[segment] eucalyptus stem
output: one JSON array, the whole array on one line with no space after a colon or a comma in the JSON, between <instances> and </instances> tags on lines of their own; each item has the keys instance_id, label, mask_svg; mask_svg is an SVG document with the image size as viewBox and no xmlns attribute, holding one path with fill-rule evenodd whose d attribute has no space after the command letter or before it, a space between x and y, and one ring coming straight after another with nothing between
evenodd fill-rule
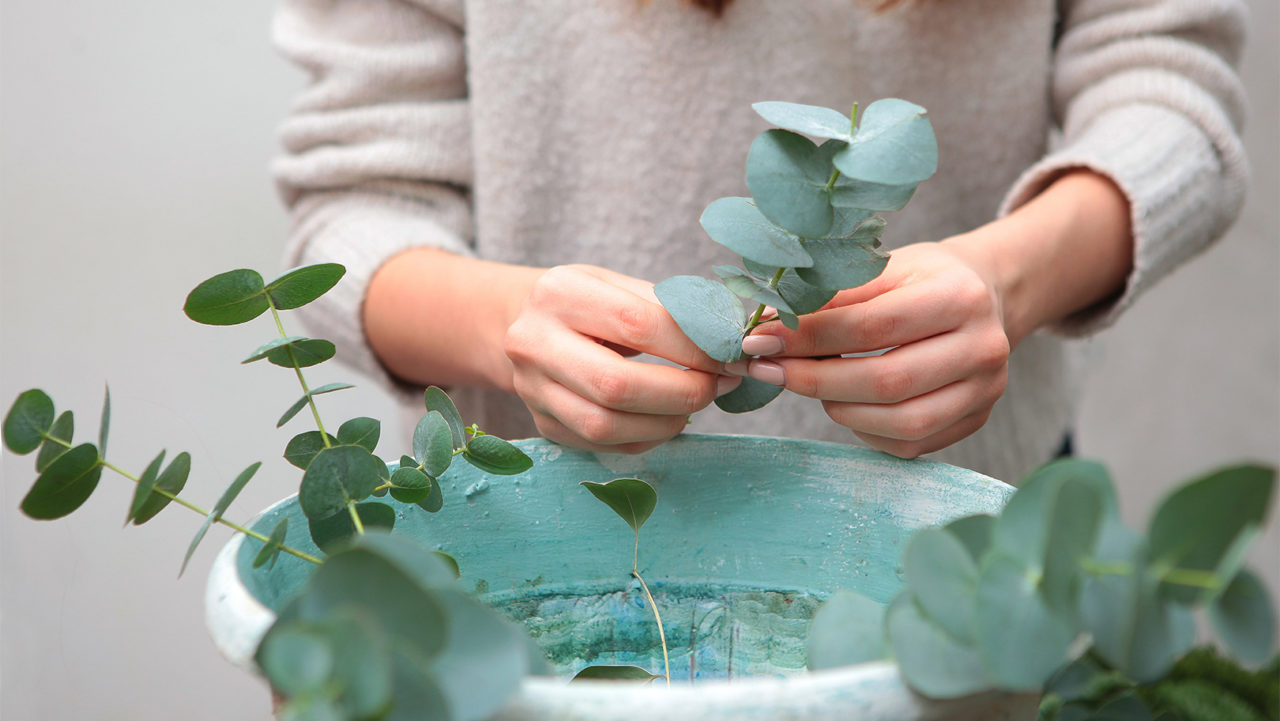
<instances>
[{"instance_id":1,"label":"eucalyptus stem","mask_svg":"<svg viewBox=\"0 0 1280 721\"><path fill-rule=\"evenodd\" d=\"M1221 585L1221 581L1214 572L1194 569L1169 568L1156 573L1161 581L1178 585L1204 589L1216 589ZM1103 562L1092 559L1082 559L1081 566L1086 572L1096 575L1130 575L1136 572L1134 565L1126 562Z\"/></svg>"},{"instance_id":2,"label":"eucalyptus stem","mask_svg":"<svg viewBox=\"0 0 1280 721\"><path fill-rule=\"evenodd\" d=\"M354 501L348 501L347 508L356 530L359 535L365 535L365 530L363 524L360 518Z\"/></svg>"},{"instance_id":3,"label":"eucalyptus stem","mask_svg":"<svg viewBox=\"0 0 1280 721\"><path fill-rule=\"evenodd\" d=\"M153 487L151 492L162 496L177 504L206 517L210 516L211 512L196 505L167 490ZM246 536L253 538L265 544L270 540L267 536L228 520L218 515L212 519L218 523ZM142 483L140 478L101 458L100 465L138 484ZM304 552L282 544L280 550L304 560L319 565L321 560ZM50 438L69 448L70 445L58 439L54 439Z\"/></svg>"},{"instance_id":4,"label":"eucalyptus stem","mask_svg":"<svg viewBox=\"0 0 1280 721\"><path fill-rule=\"evenodd\" d=\"M669 687L671 682L668 649L662 620L657 605L652 596L645 582L638 571L637 567L633 566L632 574L639 582L652 610L658 629L664 662L664 677Z\"/></svg>"},{"instance_id":5,"label":"eucalyptus stem","mask_svg":"<svg viewBox=\"0 0 1280 721\"><path fill-rule=\"evenodd\" d=\"M767 304L761 303L754 312L747 324L744 335L749 334L753 329L761 324L761 319ZM769 290L776 290L787 268L780 266L768 283Z\"/></svg>"},{"instance_id":6,"label":"eucalyptus stem","mask_svg":"<svg viewBox=\"0 0 1280 721\"><path fill-rule=\"evenodd\" d=\"M332 447L327 433L322 422L309 387L306 382L292 347L286 346L287 352L299 383L303 390L321 438L326 449ZM268 294L267 298L269 306L278 331L282 338L288 337L276 307Z\"/></svg>"}]
</instances>

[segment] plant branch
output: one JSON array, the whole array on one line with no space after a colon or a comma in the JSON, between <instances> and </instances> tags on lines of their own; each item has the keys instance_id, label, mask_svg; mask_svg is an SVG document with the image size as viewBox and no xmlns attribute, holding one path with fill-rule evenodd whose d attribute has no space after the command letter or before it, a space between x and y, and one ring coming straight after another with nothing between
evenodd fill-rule
<instances>
[{"instance_id":1,"label":"plant branch","mask_svg":"<svg viewBox=\"0 0 1280 721\"><path fill-rule=\"evenodd\" d=\"M638 580L642 588L654 615L658 629L664 661L664 676L668 687L671 683L670 676L670 670L668 650L664 628L658 608L645 582L639 573L637 568L633 567L632 575Z\"/></svg>"},{"instance_id":2,"label":"plant branch","mask_svg":"<svg viewBox=\"0 0 1280 721\"><path fill-rule=\"evenodd\" d=\"M329 436L325 430L312 394L306 382L292 347L286 345L286 351L301 387L303 391L325 448L333 447L329 440ZM283 338L288 338L278 311L268 294L267 300L279 334Z\"/></svg>"},{"instance_id":3,"label":"plant branch","mask_svg":"<svg viewBox=\"0 0 1280 721\"><path fill-rule=\"evenodd\" d=\"M754 312L747 324L744 335L748 334L762 323L761 319L766 308L766 304L761 303ZM772 290L776 290L787 268L779 267L767 285Z\"/></svg>"}]
</instances>

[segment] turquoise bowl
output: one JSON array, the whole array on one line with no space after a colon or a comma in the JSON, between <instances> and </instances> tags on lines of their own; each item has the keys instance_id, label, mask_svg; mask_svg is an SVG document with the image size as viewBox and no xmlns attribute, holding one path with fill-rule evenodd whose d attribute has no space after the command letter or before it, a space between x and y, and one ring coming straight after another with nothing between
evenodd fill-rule
<instances>
[{"instance_id":1,"label":"turquoise bowl","mask_svg":"<svg viewBox=\"0 0 1280 721\"><path fill-rule=\"evenodd\" d=\"M852 719L866 721L1034 719L1037 699L1030 695L983 694L959 700L934 701L910 692L890 661L815 672L804 670L808 620L829 592L848 588L885 603L902 587L901 553L911 531L972 513L998 511L1013 488L980 474L927 460L906 461L848 445L776 438L688 434L638 456L593 454L534 439L517 443L535 461L533 470L516 477L492 476L458 461L442 481L446 507L436 515L398 504L396 530L459 559L464 586L526 628L557 670L556 677L530 676L494 721L618 721L634 719L773 721ZM213 566L207 592L207 618L216 645L233 661L251 671L254 648L279 609L307 580L311 565L283 555L272 570L251 568L259 543L237 536L224 547ZM656 624L637 584L630 577L635 542L631 529L578 483L618 478L639 477L658 488L659 504L640 534L639 567L661 611L670 651L673 685L567 684L564 679L590 664L637 664L659 674L663 666ZM282 517L290 518L288 544L316 553L294 496L266 509L251 525L267 534Z\"/></svg>"}]
</instances>

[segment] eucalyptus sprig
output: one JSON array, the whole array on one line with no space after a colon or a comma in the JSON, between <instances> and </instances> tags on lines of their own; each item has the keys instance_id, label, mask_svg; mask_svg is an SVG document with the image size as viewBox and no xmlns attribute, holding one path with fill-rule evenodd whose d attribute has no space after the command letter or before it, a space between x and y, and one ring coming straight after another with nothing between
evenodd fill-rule
<instances>
[{"instance_id":1,"label":"eucalyptus sprig","mask_svg":"<svg viewBox=\"0 0 1280 721\"><path fill-rule=\"evenodd\" d=\"M1265 519L1276 482L1276 469L1252 465L1227 468L1189 482L1166 497L1155 510L1145 536L1123 525L1109 474L1096 462L1072 459L1053 462L1029 476L998 516L970 516L913 534L903 553L906 588L885 607L850 591L835 593L815 617L809 637L809 665L815 669L892 657L908 683L922 694L939 698L957 697L990 689L1037 693L1062 685L1063 674L1081 674L1084 666L1116 673L1132 688L1160 680L1196 640L1193 610L1203 607L1233 655L1247 663L1261 663L1275 650L1276 616L1264 586L1243 562ZM1069 718L1111 718L1100 709L1077 707ZM1113 695L1106 703L1137 708L1142 702L1136 698L1119 702Z\"/></svg>"},{"instance_id":2,"label":"eucalyptus sprig","mask_svg":"<svg viewBox=\"0 0 1280 721\"><path fill-rule=\"evenodd\" d=\"M880 275L889 260L879 243L886 224L875 212L901 210L912 196L918 184L937 171L937 142L924 108L894 97L870 103L859 120L856 103L850 118L828 108L784 102L762 102L752 106L758 114L778 128L763 132L751 145L746 166L746 184L753 197L726 197L711 202L700 218L708 237L742 256L744 268L715 266L718 281L700 276L677 276L658 283L655 294L686 335L711 357L725 363L744 359L741 340L762 323L777 320L792 329L798 328L800 316L820 310L841 290L860 286ZM761 408L782 392L780 387L745 378L737 388L715 401L722 410L737 413ZM757 304L749 315L742 299ZM826 140L818 146L805 135ZM767 308L776 312L766 318Z\"/></svg>"}]
</instances>

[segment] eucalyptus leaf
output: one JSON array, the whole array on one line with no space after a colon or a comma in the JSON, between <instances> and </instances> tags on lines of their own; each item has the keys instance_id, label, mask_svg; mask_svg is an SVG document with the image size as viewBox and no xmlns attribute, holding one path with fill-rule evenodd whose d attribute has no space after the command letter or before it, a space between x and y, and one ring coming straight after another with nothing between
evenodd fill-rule
<instances>
[{"instance_id":1,"label":"eucalyptus leaf","mask_svg":"<svg viewBox=\"0 0 1280 721\"><path fill-rule=\"evenodd\" d=\"M329 340L307 338L299 336L291 336L273 340L256 349L252 355L241 362L247 364L264 358L274 365L287 368L302 368L316 365L332 358L336 353L336 347Z\"/></svg>"},{"instance_id":2,"label":"eucalyptus leaf","mask_svg":"<svg viewBox=\"0 0 1280 721\"><path fill-rule=\"evenodd\" d=\"M873 248L879 248L878 241L887 226L886 221L878 216L871 215L870 211L848 208L836 208L833 213L833 220L832 227L823 238L829 240L855 240Z\"/></svg>"},{"instance_id":3,"label":"eucalyptus leaf","mask_svg":"<svg viewBox=\"0 0 1280 721\"><path fill-rule=\"evenodd\" d=\"M255 659L275 690L287 698L319 690L329 681L336 661L332 648L322 633L302 623L291 623L275 628L264 638Z\"/></svg>"},{"instance_id":4,"label":"eucalyptus leaf","mask_svg":"<svg viewBox=\"0 0 1280 721\"><path fill-rule=\"evenodd\" d=\"M189 545L180 568L179 577L183 574L196 549L213 523L219 520L261 466L261 462L255 462L242 471L224 491L214 508L209 514Z\"/></svg>"},{"instance_id":5,"label":"eucalyptus leaf","mask_svg":"<svg viewBox=\"0 0 1280 721\"><path fill-rule=\"evenodd\" d=\"M368 611L354 609L336 613L327 620L327 635L336 657L332 676L342 691L339 702L348 718L379 718L389 707L393 695L391 643Z\"/></svg>"},{"instance_id":6,"label":"eucalyptus leaf","mask_svg":"<svg viewBox=\"0 0 1280 721\"><path fill-rule=\"evenodd\" d=\"M270 308L261 274L249 269L238 269L219 274L201 283L188 294L183 310L190 319L203 324L216 325L233 325L251 321Z\"/></svg>"},{"instance_id":7,"label":"eucalyptus leaf","mask_svg":"<svg viewBox=\"0 0 1280 721\"><path fill-rule=\"evenodd\" d=\"M888 98L871 103L863 112L856 132L846 148L835 154L833 161L842 174L853 179L886 185L901 185L923 181L936 173L938 149L935 136L924 108L900 99Z\"/></svg>"},{"instance_id":8,"label":"eucalyptus leaf","mask_svg":"<svg viewBox=\"0 0 1280 721\"><path fill-rule=\"evenodd\" d=\"M287 444L283 457L292 465L305 471L317 454L327 446L319 430L314 430L301 433L293 437ZM328 436L329 445L338 445L338 440L332 436Z\"/></svg>"},{"instance_id":9,"label":"eucalyptus leaf","mask_svg":"<svg viewBox=\"0 0 1280 721\"><path fill-rule=\"evenodd\" d=\"M426 499L416 502L418 506L428 513L435 513L441 510L443 506L443 496L441 487L439 482L433 482L431 488L430 492Z\"/></svg>"},{"instance_id":10,"label":"eucalyptus leaf","mask_svg":"<svg viewBox=\"0 0 1280 721\"><path fill-rule=\"evenodd\" d=\"M796 272L800 279L812 286L830 291L837 291L862 285L878 277L888 264L889 255L876 247L855 239L815 239L806 241L806 248L814 259L814 267L797 269Z\"/></svg>"},{"instance_id":11,"label":"eucalyptus leaf","mask_svg":"<svg viewBox=\"0 0 1280 721\"><path fill-rule=\"evenodd\" d=\"M274 568L275 562L280 552L287 534L288 517L281 519L274 528L267 541L255 556L252 564L255 569L269 564L269 568Z\"/></svg>"},{"instance_id":12,"label":"eucalyptus leaf","mask_svg":"<svg viewBox=\"0 0 1280 721\"><path fill-rule=\"evenodd\" d=\"M454 577L456 578L460 577L460 568L456 559L449 554L439 550L431 552L450 569Z\"/></svg>"},{"instance_id":13,"label":"eucalyptus leaf","mask_svg":"<svg viewBox=\"0 0 1280 721\"><path fill-rule=\"evenodd\" d=\"M746 169L746 183L758 208L770 221L803 238L822 237L830 229L833 215L827 187L833 171L825 156L813 142L802 136L786 130L769 130L759 135L750 147Z\"/></svg>"},{"instance_id":14,"label":"eucalyptus leaf","mask_svg":"<svg viewBox=\"0 0 1280 721\"><path fill-rule=\"evenodd\" d=\"M277 423L277 427L281 427L295 416L304 408L308 405L309 399L317 395L333 392L354 387L352 384L339 382L326 384L312 390L307 394L305 394L292 405L281 417Z\"/></svg>"},{"instance_id":15,"label":"eucalyptus leaf","mask_svg":"<svg viewBox=\"0 0 1280 721\"><path fill-rule=\"evenodd\" d=\"M778 309L777 316L784 326L793 331L799 329L799 320L798 316L781 309Z\"/></svg>"},{"instance_id":16,"label":"eucalyptus leaf","mask_svg":"<svg viewBox=\"0 0 1280 721\"><path fill-rule=\"evenodd\" d=\"M1192 646L1195 635L1194 619L1188 610L1158 593L1158 581L1143 564L1142 546L1140 542L1134 556L1134 572L1121 575L1102 574L1087 577L1083 585L1080 604L1080 617L1085 629L1092 634L1095 652L1108 663L1140 683L1152 682L1166 674L1176 660Z\"/></svg>"},{"instance_id":17,"label":"eucalyptus leaf","mask_svg":"<svg viewBox=\"0 0 1280 721\"><path fill-rule=\"evenodd\" d=\"M466 445L467 437L461 417L452 399L441 388L434 386L429 386L424 393L424 399L426 410L439 412L444 418L448 422L452 437L453 449L460 449Z\"/></svg>"},{"instance_id":18,"label":"eucalyptus leaf","mask_svg":"<svg viewBox=\"0 0 1280 721\"><path fill-rule=\"evenodd\" d=\"M53 403L50 397L39 389L31 389L20 394L6 415L3 425L3 435L6 446L15 453L22 455L35 451L41 444L44 434L50 430L55 420L55 412Z\"/></svg>"},{"instance_id":19,"label":"eucalyptus leaf","mask_svg":"<svg viewBox=\"0 0 1280 721\"><path fill-rule=\"evenodd\" d=\"M448 643L435 664L434 675L447 698L454 717L462 721L479 721L492 717L518 689L529 668L527 637L520 628L462 591L451 576L452 587L439 595L446 612L450 630Z\"/></svg>"},{"instance_id":20,"label":"eucalyptus leaf","mask_svg":"<svg viewBox=\"0 0 1280 721\"><path fill-rule=\"evenodd\" d=\"M742 413L755 410L766 405L783 392L784 387L762 382L750 377L743 377L741 382L737 387L715 399L715 405L722 410L729 413Z\"/></svg>"},{"instance_id":21,"label":"eucalyptus leaf","mask_svg":"<svg viewBox=\"0 0 1280 721\"><path fill-rule=\"evenodd\" d=\"M375 450L380 436L381 424L377 419L366 417L356 417L345 422L338 428L337 439L340 445L355 445L367 449L371 454Z\"/></svg>"},{"instance_id":22,"label":"eucalyptus leaf","mask_svg":"<svg viewBox=\"0 0 1280 721\"><path fill-rule=\"evenodd\" d=\"M308 524L310 536L318 548L327 553L333 553L359 535L349 512L341 512L316 520L309 520ZM394 527L396 519L395 509L384 503L372 501L356 504L355 509L366 531L373 529L380 529L390 532Z\"/></svg>"},{"instance_id":23,"label":"eucalyptus leaf","mask_svg":"<svg viewBox=\"0 0 1280 721\"><path fill-rule=\"evenodd\" d=\"M312 461L304 473L299 489L298 504L310 521L320 520L344 511L348 503L361 500L369 496L380 483L381 473L385 471L385 465L363 447L351 445L342 445L322 450Z\"/></svg>"},{"instance_id":24,"label":"eucalyptus leaf","mask_svg":"<svg viewBox=\"0 0 1280 721\"><path fill-rule=\"evenodd\" d=\"M1216 471L1182 486L1164 499L1153 515L1148 531L1152 564L1160 567L1212 571L1218 567L1241 533L1251 526L1260 526L1265 519L1275 485L1276 469L1255 465L1243 465ZM1167 585L1163 591L1187 604L1203 594L1195 589Z\"/></svg>"},{"instance_id":25,"label":"eucalyptus leaf","mask_svg":"<svg viewBox=\"0 0 1280 721\"><path fill-rule=\"evenodd\" d=\"M109 432L111 412L111 408L109 387L104 387L104 397L100 420L99 437L98 447L100 456L106 457L107 451L107 443ZM70 440L69 435L67 440Z\"/></svg>"},{"instance_id":26,"label":"eucalyptus leaf","mask_svg":"<svg viewBox=\"0 0 1280 721\"><path fill-rule=\"evenodd\" d=\"M778 285L778 292L786 301L791 310L798 315L812 313L822 308L834 298L836 291L819 288L806 282L798 275L794 269L788 269L782 276Z\"/></svg>"},{"instance_id":27,"label":"eucalyptus leaf","mask_svg":"<svg viewBox=\"0 0 1280 721\"><path fill-rule=\"evenodd\" d=\"M885 609L883 605L852 591L840 590L828 597L813 618L807 638L807 667L811 670L820 670L873 661L889 657L884 635Z\"/></svg>"},{"instance_id":28,"label":"eucalyptus leaf","mask_svg":"<svg viewBox=\"0 0 1280 721\"><path fill-rule=\"evenodd\" d=\"M142 510L151 494L151 490L156 487L156 482L160 477L160 469L164 467L164 456L167 451L160 451L159 455L155 457L138 478L138 485L134 486L133 493L133 502L129 506L129 513L124 520L126 524L135 519Z\"/></svg>"},{"instance_id":29,"label":"eucalyptus leaf","mask_svg":"<svg viewBox=\"0 0 1280 721\"><path fill-rule=\"evenodd\" d=\"M752 108L766 121L781 128L814 137L846 140L851 141L852 121L842 113L825 107L778 101L766 101L753 104Z\"/></svg>"},{"instance_id":30,"label":"eucalyptus leaf","mask_svg":"<svg viewBox=\"0 0 1280 721\"><path fill-rule=\"evenodd\" d=\"M934 698L953 698L971 694L993 687L993 682L985 674L983 665L975 650L960 643L923 615L910 593L900 593L891 603L886 612L886 627L892 650L902 674L913 689L926 696Z\"/></svg>"},{"instance_id":31,"label":"eucalyptus leaf","mask_svg":"<svg viewBox=\"0 0 1280 721\"><path fill-rule=\"evenodd\" d=\"M742 256L761 263L789 267L802 267L812 265L813 261L805 250L796 234L776 225L764 215L750 198L736 197L726 197L714 201L707 206L700 219L700 223L711 239L725 246Z\"/></svg>"},{"instance_id":32,"label":"eucalyptus leaf","mask_svg":"<svg viewBox=\"0 0 1280 721\"><path fill-rule=\"evenodd\" d=\"M979 653L988 672L1001 689L1020 691L1039 690L1059 667L1068 661L1068 649L1076 635L1072 622L1050 607L1038 591L1034 572L1017 559L998 554L988 554L983 561L974 602L974 636Z\"/></svg>"},{"instance_id":33,"label":"eucalyptus leaf","mask_svg":"<svg viewBox=\"0 0 1280 721\"><path fill-rule=\"evenodd\" d=\"M291 309L303 306L322 296L335 285L344 275L345 269L341 264L326 263L300 267L286 272L266 285L266 292L277 309Z\"/></svg>"},{"instance_id":34,"label":"eucalyptus leaf","mask_svg":"<svg viewBox=\"0 0 1280 721\"><path fill-rule=\"evenodd\" d=\"M943 529L953 535L966 549L970 557L975 563L981 559L983 555L990 546L992 532L996 518L987 514L976 514L955 519L944 525Z\"/></svg>"},{"instance_id":35,"label":"eucalyptus leaf","mask_svg":"<svg viewBox=\"0 0 1280 721\"><path fill-rule=\"evenodd\" d=\"M47 433L48 438L41 443L35 466L38 473L44 471L52 461L69 449L74 433L74 414L69 410L59 414Z\"/></svg>"},{"instance_id":36,"label":"eucalyptus leaf","mask_svg":"<svg viewBox=\"0 0 1280 721\"><path fill-rule=\"evenodd\" d=\"M680 328L695 344L715 360L726 362L737 360L742 356L741 343L746 328L746 313L739 298L722 284L699 276L676 276L658 283L654 288L654 292Z\"/></svg>"},{"instance_id":37,"label":"eucalyptus leaf","mask_svg":"<svg viewBox=\"0 0 1280 721\"><path fill-rule=\"evenodd\" d=\"M1209 607L1209 615L1218 634L1236 656L1248 664L1258 664L1267 660L1271 655L1275 646L1276 634L1276 622L1275 613L1265 585L1248 569L1239 572Z\"/></svg>"},{"instance_id":38,"label":"eucalyptus leaf","mask_svg":"<svg viewBox=\"0 0 1280 721\"><path fill-rule=\"evenodd\" d=\"M390 492L391 496L402 503L416 504L424 501L430 496L434 484L431 477L415 467L408 467L402 466L392 473L390 481L392 485Z\"/></svg>"},{"instance_id":39,"label":"eucalyptus leaf","mask_svg":"<svg viewBox=\"0 0 1280 721\"><path fill-rule=\"evenodd\" d=\"M608 506L638 534L641 528L651 515L657 503L657 492L651 485L639 479L633 478L621 478L602 483L584 481L579 484Z\"/></svg>"},{"instance_id":40,"label":"eucalyptus leaf","mask_svg":"<svg viewBox=\"0 0 1280 721\"><path fill-rule=\"evenodd\" d=\"M160 475L155 484L155 489L166 492L174 496L178 495L185 486L189 476L191 458L189 453L183 451L175 457ZM135 511L132 517L135 525L141 525L155 516L171 502L171 498L156 492L150 492L143 500L142 507Z\"/></svg>"},{"instance_id":41,"label":"eucalyptus leaf","mask_svg":"<svg viewBox=\"0 0 1280 721\"><path fill-rule=\"evenodd\" d=\"M451 425L447 419L440 411L431 410L420 419L414 431L412 444L415 458L430 476L438 478L448 469L452 461L455 439Z\"/></svg>"},{"instance_id":42,"label":"eucalyptus leaf","mask_svg":"<svg viewBox=\"0 0 1280 721\"><path fill-rule=\"evenodd\" d=\"M1090 721L1151 721L1152 717L1150 711L1139 697L1129 694L1125 694L1115 698L1107 700L1102 706L1095 710L1089 718Z\"/></svg>"},{"instance_id":43,"label":"eucalyptus leaf","mask_svg":"<svg viewBox=\"0 0 1280 721\"><path fill-rule=\"evenodd\" d=\"M21 509L28 517L39 520L51 520L63 517L78 509L89 497L95 489L101 476L102 467L97 448L92 444L86 443L77 446L60 455L41 473L21 503Z\"/></svg>"},{"instance_id":44,"label":"eucalyptus leaf","mask_svg":"<svg viewBox=\"0 0 1280 721\"><path fill-rule=\"evenodd\" d=\"M907 581L921 611L959 641L969 645L973 645L972 623L978 579L978 569L963 543L945 529L927 528L916 532L910 539L904 552L903 563Z\"/></svg>"},{"instance_id":45,"label":"eucalyptus leaf","mask_svg":"<svg viewBox=\"0 0 1280 721\"><path fill-rule=\"evenodd\" d=\"M776 289L770 287L768 282L732 267L719 267L715 269L720 274L726 287L740 297L772 307L783 312L790 312L791 308L785 299L780 295Z\"/></svg>"},{"instance_id":46,"label":"eucalyptus leaf","mask_svg":"<svg viewBox=\"0 0 1280 721\"><path fill-rule=\"evenodd\" d=\"M467 443L462 454L465 460L480 470L497 475L517 475L533 467L532 460L515 446L506 441L491 435L482 435L473 438Z\"/></svg>"},{"instance_id":47,"label":"eucalyptus leaf","mask_svg":"<svg viewBox=\"0 0 1280 721\"><path fill-rule=\"evenodd\" d=\"M629 665L592 665L582 669L572 678L570 682L587 681L617 681L647 683L664 676L652 674L647 670L637 666Z\"/></svg>"},{"instance_id":48,"label":"eucalyptus leaf","mask_svg":"<svg viewBox=\"0 0 1280 721\"><path fill-rule=\"evenodd\" d=\"M918 187L918 183L909 183L898 185L889 185L863 181L841 176L832 190L830 197L832 205L836 208L855 208L870 211L895 211L905 207Z\"/></svg>"}]
</instances>

